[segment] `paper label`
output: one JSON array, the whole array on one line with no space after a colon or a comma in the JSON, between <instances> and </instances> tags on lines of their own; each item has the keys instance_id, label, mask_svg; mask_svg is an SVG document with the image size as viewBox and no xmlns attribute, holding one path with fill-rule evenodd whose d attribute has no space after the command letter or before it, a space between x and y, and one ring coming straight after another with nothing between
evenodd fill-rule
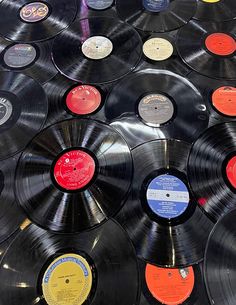
<instances>
[{"instance_id":1,"label":"paper label","mask_svg":"<svg viewBox=\"0 0 236 305\"><path fill-rule=\"evenodd\" d=\"M4 61L6 65L12 68L23 68L31 64L35 59L37 55L36 49L32 46L28 44L16 44L7 49L7 50L4 55Z\"/></svg>"},{"instance_id":2,"label":"paper label","mask_svg":"<svg viewBox=\"0 0 236 305\"><path fill-rule=\"evenodd\" d=\"M212 53L216 55L223 56L228 56L233 54L236 50L236 43L234 39L234 38L229 35L222 33L213 33L208 36L205 41L206 48Z\"/></svg>"},{"instance_id":3,"label":"paper label","mask_svg":"<svg viewBox=\"0 0 236 305\"><path fill-rule=\"evenodd\" d=\"M100 60L105 58L111 54L113 49L113 45L110 39L107 38L103 36L95 36L88 38L82 45L82 52L87 58L95 60Z\"/></svg>"},{"instance_id":4,"label":"paper label","mask_svg":"<svg viewBox=\"0 0 236 305\"><path fill-rule=\"evenodd\" d=\"M45 3L39 2L32 2L22 7L22 8L20 11L20 16L22 20L30 23L34 23L42 20L46 18L49 13L49 8Z\"/></svg>"},{"instance_id":5,"label":"paper label","mask_svg":"<svg viewBox=\"0 0 236 305\"><path fill-rule=\"evenodd\" d=\"M235 87L225 86L226 87L221 87L214 91L213 95L212 96L212 103L215 108L220 112L225 115L232 116L236 116L236 89Z\"/></svg>"},{"instance_id":6,"label":"paper label","mask_svg":"<svg viewBox=\"0 0 236 305\"><path fill-rule=\"evenodd\" d=\"M162 38L153 38L146 41L143 46L143 52L146 57L154 61L162 61L167 59L171 57L174 51L173 45L167 40Z\"/></svg>"}]
</instances>

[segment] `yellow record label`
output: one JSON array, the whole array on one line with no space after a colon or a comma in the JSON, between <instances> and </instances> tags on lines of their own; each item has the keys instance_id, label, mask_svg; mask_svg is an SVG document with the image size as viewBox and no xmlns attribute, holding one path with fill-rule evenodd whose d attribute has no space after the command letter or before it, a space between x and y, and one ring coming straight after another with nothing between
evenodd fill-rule
<instances>
[{"instance_id":1,"label":"yellow record label","mask_svg":"<svg viewBox=\"0 0 236 305\"><path fill-rule=\"evenodd\" d=\"M144 43L143 48L143 52L146 57L152 60L156 61L160 61L165 60L171 57L173 53L174 49L172 44L167 40L162 38L151 38Z\"/></svg>"},{"instance_id":2,"label":"yellow record label","mask_svg":"<svg viewBox=\"0 0 236 305\"><path fill-rule=\"evenodd\" d=\"M220 1L222 0L202 0L203 2L210 3L215 3Z\"/></svg>"},{"instance_id":3,"label":"yellow record label","mask_svg":"<svg viewBox=\"0 0 236 305\"><path fill-rule=\"evenodd\" d=\"M92 272L90 267L88 263L82 256L75 254L67 254L59 257L52 262L47 269L45 273L43 278L42 285L43 295L48 305L80 305L84 303L88 297L90 293L92 286Z\"/></svg>"},{"instance_id":4,"label":"yellow record label","mask_svg":"<svg viewBox=\"0 0 236 305\"><path fill-rule=\"evenodd\" d=\"M110 39L107 38L103 36L93 36L84 41L84 42L82 45L82 52L87 58L95 60L100 60L105 58L110 55L113 49L113 45Z\"/></svg>"},{"instance_id":5,"label":"yellow record label","mask_svg":"<svg viewBox=\"0 0 236 305\"><path fill-rule=\"evenodd\" d=\"M20 226L20 230L22 231L28 227L31 223L32 222L28 219L26 219Z\"/></svg>"}]
</instances>

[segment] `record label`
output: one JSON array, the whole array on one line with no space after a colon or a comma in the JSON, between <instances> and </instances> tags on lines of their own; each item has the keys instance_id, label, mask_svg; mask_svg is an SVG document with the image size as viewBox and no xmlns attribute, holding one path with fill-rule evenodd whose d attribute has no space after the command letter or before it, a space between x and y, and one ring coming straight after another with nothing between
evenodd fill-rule
<instances>
[{"instance_id":1,"label":"record label","mask_svg":"<svg viewBox=\"0 0 236 305\"><path fill-rule=\"evenodd\" d=\"M20 16L22 20L26 22L33 23L40 21L44 19L48 16L49 12L49 8L45 3L39 2L33 2L24 6L20 11Z\"/></svg>"},{"instance_id":2,"label":"record label","mask_svg":"<svg viewBox=\"0 0 236 305\"><path fill-rule=\"evenodd\" d=\"M43 295L48 305L80 305L84 303L88 297L90 293L92 286L92 274L91 269L88 263L82 256L74 254L67 254L59 257L52 262L46 271L44 275L42 283Z\"/></svg>"},{"instance_id":3,"label":"record label","mask_svg":"<svg viewBox=\"0 0 236 305\"><path fill-rule=\"evenodd\" d=\"M216 3L222 0L201 0L202 2L211 3Z\"/></svg>"},{"instance_id":4,"label":"record label","mask_svg":"<svg viewBox=\"0 0 236 305\"><path fill-rule=\"evenodd\" d=\"M165 174L166 175L161 175L153 179L148 186L147 192L146 194L147 202L149 206L154 213L159 216L168 219L170 219L181 216L186 210L188 206L190 198L188 190L185 184L178 178L174 176Z\"/></svg>"},{"instance_id":5,"label":"record label","mask_svg":"<svg viewBox=\"0 0 236 305\"><path fill-rule=\"evenodd\" d=\"M17 44L12 46L8 49L7 50L4 55L4 61L6 65L12 68L23 68L34 62L36 58L37 54L36 50L32 45L26 44Z\"/></svg>"},{"instance_id":6,"label":"record label","mask_svg":"<svg viewBox=\"0 0 236 305\"><path fill-rule=\"evenodd\" d=\"M8 120L11 116L13 109L11 102L7 99L5 98L1 98L0 96L0 125L2 125L8 121Z\"/></svg>"},{"instance_id":7,"label":"record label","mask_svg":"<svg viewBox=\"0 0 236 305\"><path fill-rule=\"evenodd\" d=\"M110 39L107 38L103 36L93 36L84 41L84 42L82 45L82 51L84 55L85 56L90 59L96 60L100 60L105 58L111 54L113 49L113 45Z\"/></svg>"},{"instance_id":8,"label":"record label","mask_svg":"<svg viewBox=\"0 0 236 305\"><path fill-rule=\"evenodd\" d=\"M77 149L79 150L72 150L65 153L58 159L55 165L54 170L54 177L56 181L63 189L70 190L79 190L88 185L94 176L95 170L95 162L93 158L89 154L84 151Z\"/></svg>"},{"instance_id":9,"label":"record label","mask_svg":"<svg viewBox=\"0 0 236 305\"><path fill-rule=\"evenodd\" d=\"M216 55L223 56L228 56L233 54L236 50L236 43L234 39L234 38L227 34L223 33L213 33L208 36L205 41L206 48L212 53Z\"/></svg>"},{"instance_id":10,"label":"record label","mask_svg":"<svg viewBox=\"0 0 236 305\"><path fill-rule=\"evenodd\" d=\"M83 85L73 88L68 94L66 100L66 104L69 110L74 113L78 115L85 115L90 114L97 110L100 106L102 101L102 98L100 93L95 87L87 85Z\"/></svg>"},{"instance_id":11,"label":"record label","mask_svg":"<svg viewBox=\"0 0 236 305\"><path fill-rule=\"evenodd\" d=\"M236 89L235 87L225 86L226 87L221 87L214 91L213 95L212 96L212 102L214 107L221 113L225 115L232 116L236 116Z\"/></svg>"},{"instance_id":12,"label":"record label","mask_svg":"<svg viewBox=\"0 0 236 305\"><path fill-rule=\"evenodd\" d=\"M226 174L228 179L232 186L236 189L236 157L234 157L230 159L227 165L226 170Z\"/></svg>"},{"instance_id":13,"label":"record label","mask_svg":"<svg viewBox=\"0 0 236 305\"><path fill-rule=\"evenodd\" d=\"M163 304L170 305L177 305L181 304L187 300L190 296L192 292L194 287L195 279L193 268L191 267L181 269L177 269L161 268L148 264L146 266L145 276L148 289L156 300Z\"/></svg>"},{"instance_id":14,"label":"record label","mask_svg":"<svg viewBox=\"0 0 236 305\"><path fill-rule=\"evenodd\" d=\"M171 0L143 0L143 6L147 11L152 12L161 12L167 9L169 5L170 1Z\"/></svg>"},{"instance_id":15,"label":"record label","mask_svg":"<svg viewBox=\"0 0 236 305\"><path fill-rule=\"evenodd\" d=\"M160 94L151 94L144 96L139 103L138 107L138 111L139 115L147 124L151 124L158 125L166 123L173 117L174 113L174 106L172 102L167 96Z\"/></svg>"},{"instance_id":16,"label":"record label","mask_svg":"<svg viewBox=\"0 0 236 305\"><path fill-rule=\"evenodd\" d=\"M95 10L103 10L107 9L112 6L113 2L113 0L87 0L86 2L89 8L91 8Z\"/></svg>"},{"instance_id":17,"label":"record label","mask_svg":"<svg viewBox=\"0 0 236 305\"><path fill-rule=\"evenodd\" d=\"M160 61L165 60L171 57L174 51L173 45L167 40L162 38L151 38L144 43L143 48L143 52L146 57L152 60L156 61Z\"/></svg>"}]
</instances>

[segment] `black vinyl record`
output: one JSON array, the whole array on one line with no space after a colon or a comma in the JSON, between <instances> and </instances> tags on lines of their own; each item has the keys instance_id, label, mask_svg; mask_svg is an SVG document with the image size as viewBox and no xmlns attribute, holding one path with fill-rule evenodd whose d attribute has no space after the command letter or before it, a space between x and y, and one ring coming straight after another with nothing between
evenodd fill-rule
<instances>
[{"instance_id":1,"label":"black vinyl record","mask_svg":"<svg viewBox=\"0 0 236 305\"><path fill-rule=\"evenodd\" d=\"M13 43L4 39L5 38L0 38L0 70L7 71L12 71L21 72L33 78L42 84L43 84L53 78L57 73L57 71L49 55L51 51L52 42L45 42L29 44L19 44Z\"/></svg>"},{"instance_id":2,"label":"black vinyl record","mask_svg":"<svg viewBox=\"0 0 236 305\"><path fill-rule=\"evenodd\" d=\"M141 276L141 296L140 305L151 305L172 304L195 305L209 305L210 303L208 299L203 276L203 263L202 263L184 268L163 268L148 264L141 260L139 260L139 264Z\"/></svg>"},{"instance_id":3,"label":"black vinyl record","mask_svg":"<svg viewBox=\"0 0 236 305\"><path fill-rule=\"evenodd\" d=\"M134 165L134 177L131 191L125 204L117 216L117 220L121 223L129 235L136 249L138 257L153 264L166 267L183 267L197 263L203 259L204 251L208 236L213 225L207 217L197 205L189 189L186 173L187 160L190 148L190 144L184 142L173 140L161 140L157 141L153 141L143 144L132 150L132 154Z\"/></svg>"},{"instance_id":4,"label":"black vinyl record","mask_svg":"<svg viewBox=\"0 0 236 305\"><path fill-rule=\"evenodd\" d=\"M0 268L0 278L5 280L1 283L0 291L1 295L1 304L6 304L17 305L21 304L30 305L37 301L38 305L53 304L88 304L105 305L109 304L118 305L131 305L136 304L139 283L137 262L133 247L124 231L119 225L112 221L108 221L107 223L100 227L91 231L72 235L53 234L47 231L41 229L34 225L30 225L26 229L19 233L4 255Z\"/></svg>"},{"instance_id":5,"label":"black vinyl record","mask_svg":"<svg viewBox=\"0 0 236 305\"><path fill-rule=\"evenodd\" d=\"M235 276L235 262L236 252L235 248L236 240L235 236L236 226L235 217L236 219L236 209L228 213L222 218L218 222L215 226L209 238L206 250L205 259L205 265L204 272L205 280L209 297L211 304L218 305L235 305L236 274Z\"/></svg>"},{"instance_id":6,"label":"black vinyl record","mask_svg":"<svg viewBox=\"0 0 236 305\"><path fill-rule=\"evenodd\" d=\"M189 81L182 77L169 71L149 69L146 69L132 74L122 80L116 85L108 96L104 108L105 114L112 127L118 130L126 140L130 147L133 148L141 143L156 139L173 138L190 142L194 141L201 131L208 127L208 114L202 97L200 93Z\"/></svg>"},{"instance_id":7,"label":"black vinyl record","mask_svg":"<svg viewBox=\"0 0 236 305\"><path fill-rule=\"evenodd\" d=\"M143 31L154 32L165 32L173 30L183 26L193 17L196 11L196 0L163 0L159 1L151 0L128 0L130 1L117 0L116 5L117 11L120 17L125 21L129 23L136 28Z\"/></svg>"},{"instance_id":8,"label":"black vinyl record","mask_svg":"<svg viewBox=\"0 0 236 305\"><path fill-rule=\"evenodd\" d=\"M236 3L235 1L227 0L217 0L212 2L210 1L202 0L198 0L197 5L197 10L194 19L205 21L213 21L217 22L222 21L228 21L236 18Z\"/></svg>"},{"instance_id":9,"label":"black vinyl record","mask_svg":"<svg viewBox=\"0 0 236 305\"><path fill-rule=\"evenodd\" d=\"M43 86L47 96L49 103L49 108L47 120L44 126L48 126L63 120L77 117L78 118L87 117L92 118L97 120L106 121L102 110L107 92L108 88L104 86L101 87L88 85L84 85L80 83L72 81L60 74L59 74L52 79Z\"/></svg>"},{"instance_id":10,"label":"black vinyl record","mask_svg":"<svg viewBox=\"0 0 236 305\"><path fill-rule=\"evenodd\" d=\"M40 130L43 126L47 114L48 106L47 98L43 89L35 80L23 74L12 72L0 72L0 133L1 137L0 144L0 159L4 159L9 157L24 149L28 143Z\"/></svg>"},{"instance_id":11,"label":"black vinyl record","mask_svg":"<svg viewBox=\"0 0 236 305\"><path fill-rule=\"evenodd\" d=\"M19 0L17 2L13 0L2 0L0 7L0 13L1 17L0 22L0 35L10 40L20 42L32 42L45 40L54 37L70 25L76 16L77 10L76 0L48 0L44 2L35 1Z\"/></svg>"},{"instance_id":12,"label":"black vinyl record","mask_svg":"<svg viewBox=\"0 0 236 305\"><path fill-rule=\"evenodd\" d=\"M187 77L200 91L204 97L205 102L209 113L210 114L209 123L210 126L224 122L231 121L236 121L236 81L230 81L210 78L202 75L196 72L191 72Z\"/></svg>"},{"instance_id":13,"label":"black vinyl record","mask_svg":"<svg viewBox=\"0 0 236 305\"><path fill-rule=\"evenodd\" d=\"M26 217L21 209L18 205L14 193L14 183L15 171L17 163L19 156L0 161L0 243L1 243L8 239L20 226Z\"/></svg>"},{"instance_id":14,"label":"black vinyl record","mask_svg":"<svg viewBox=\"0 0 236 305\"><path fill-rule=\"evenodd\" d=\"M51 126L40 133L34 139L23 153L19 161L16 176L16 195L19 202L33 222L47 229L63 232L76 232L88 229L106 220L120 209L130 185L132 176L132 161L129 149L126 143L120 135L108 125L87 119L71 119Z\"/></svg>"},{"instance_id":15,"label":"black vinyl record","mask_svg":"<svg viewBox=\"0 0 236 305\"><path fill-rule=\"evenodd\" d=\"M141 57L142 49L142 43L139 34L129 25L123 22L118 19L106 17L91 17L93 18L76 20L72 25L55 39L53 46L53 59L58 70L70 79L81 82L94 84L111 82L120 78L127 74L136 67Z\"/></svg>"},{"instance_id":16,"label":"black vinyl record","mask_svg":"<svg viewBox=\"0 0 236 305\"><path fill-rule=\"evenodd\" d=\"M188 176L192 189L199 204L213 221L216 221L231 209L236 207L236 174L235 170L236 158L236 122L228 122L213 126L200 136L198 140L194 144L191 150L188 166Z\"/></svg>"},{"instance_id":17,"label":"black vinyl record","mask_svg":"<svg viewBox=\"0 0 236 305\"><path fill-rule=\"evenodd\" d=\"M180 55L186 64L190 66L193 70L209 77L215 78L236 79L236 44L235 40L236 20L235 21L223 22L219 23L209 22L190 21L186 26L180 29L177 41L177 47Z\"/></svg>"},{"instance_id":18,"label":"black vinyl record","mask_svg":"<svg viewBox=\"0 0 236 305\"><path fill-rule=\"evenodd\" d=\"M1 261L5 253L9 246L20 231L20 228L16 231L5 240L4 242L0 243L0 264L1 262Z\"/></svg>"}]
</instances>

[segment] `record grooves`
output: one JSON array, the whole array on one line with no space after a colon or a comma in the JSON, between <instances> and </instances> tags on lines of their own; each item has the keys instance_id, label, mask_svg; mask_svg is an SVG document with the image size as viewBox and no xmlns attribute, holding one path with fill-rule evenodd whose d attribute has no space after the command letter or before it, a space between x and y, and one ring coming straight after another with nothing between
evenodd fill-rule
<instances>
[{"instance_id":1,"label":"record grooves","mask_svg":"<svg viewBox=\"0 0 236 305\"><path fill-rule=\"evenodd\" d=\"M187 159L190 148L189 144L180 141L172 140L161 140L157 141L153 141L143 144L132 150L132 155L134 163L134 175L133 186L126 202L124 206L116 217L128 233L135 246L138 257L148 262L164 267L183 267L197 263L203 259L204 251L208 236L213 225L197 205L189 189L186 174Z\"/></svg>"},{"instance_id":2,"label":"record grooves","mask_svg":"<svg viewBox=\"0 0 236 305\"><path fill-rule=\"evenodd\" d=\"M76 232L91 228L105 221L120 209L130 186L132 175L132 161L129 148L121 136L109 126L98 122L86 119L72 119L55 124L38 134L24 151L19 161L16 176L16 195L19 203L33 222L49 230L64 232Z\"/></svg>"}]
</instances>

